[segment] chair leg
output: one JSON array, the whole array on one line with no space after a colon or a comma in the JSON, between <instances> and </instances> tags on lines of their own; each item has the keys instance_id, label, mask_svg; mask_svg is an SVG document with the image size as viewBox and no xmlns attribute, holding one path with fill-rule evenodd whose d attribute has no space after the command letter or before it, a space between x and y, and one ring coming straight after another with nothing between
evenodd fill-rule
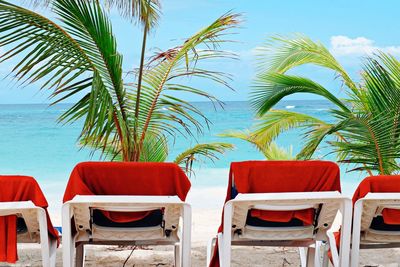
<instances>
[{"instance_id":1,"label":"chair leg","mask_svg":"<svg viewBox=\"0 0 400 267\"><path fill-rule=\"evenodd\" d=\"M191 212L191 208L189 204L184 204L183 209L183 221L182 232L180 249L181 253L181 266L184 267L190 267L191 265L191 227L192 221L191 216L192 216Z\"/></svg>"},{"instance_id":2,"label":"chair leg","mask_svg":"<svg viewBox=\"0 0 400 267\"><path fill-rule=\"evenodd\" d=\"M306 267L307 263L307 248L303 247L299 247L298 249L299 251L300 259L301 267Z\"/></svg>"},{"instance_id":3,"label":"chair leg","mask_svg":"<svg viewBox=\"0 0 400 267\"><path fill-rule=\"evenodd\" d=\"M219 263L220 267L223 266L224 266L225 262L224 264L224 252L223 241L223 237L222 233L218 233L217 235L218 245Z\"/></svg>"},{"instance_id":4,"label":"chair leg","mask_svg":"<svg viewBox=\"0 0 400 267\"><path fill-rule=\"evenodd\" d=\"M350 267L357 267L359 262L360 239L361 226L362 206L362 201L357 201L354 206L353 225L352 241L351 252L351 258L350 256L351 263Z\"/></svg>"},{"instance_id":5,"label":"chair leg","mask_svg":"<svg viewBox=\"0 0 400 267\"><path fill-rule=\"evenodd\" d=\"M215 248L216 238L214 237L215 238L211 238L207 245L207 258L206 263L208 267L209 265L210 264L214 249Z\"/></svg>"},{"instance_id":6,"label":"chair leg","mask_svg":"<svg viewBox=\"0 0 400 267\"><path fill-rule=\"evenodd\" d=\"M76 248L76 267L83 267L84 265L85 253L85 249L83 244L79 244Z\"/></svg>"},{"instance_id":7,"label":"chair leg","mask_svg":"<svg viewBox=\"0 0 400 267\"><path fill-rule=\"evenodd\" d=\"M174 245L174 265L175 267L179 267L181 264L180 245L179 243L178 243Z\"/></svg>"},{"instance_id":8,"label":"chair leg","mask_svg":"<svg viewBox=\"0 0 400 267\"><path fill-rule=\"evenodd\" d=\"M315 244L315 251L314 262L314 266L319 267L321 266L321 243L323 242L319 241L316 241Z\"/></svg>"},{"instance_id":9,"label":"chair leg","mask_svg":"<svg viewBox=\"0 0 400 267\"><path fill-rule=\"evenodd\" d=\"M47 220L45 211L42 209L38 209L37 218L39 222L40 236L41 251L42 257L42 265L45 267L51 267L50 258L50 252L49 239L47 225Z\"/></svg>"},{"instance_id":10,"label":"chair leg","mask_svg":"<svg viewBox=\"0 0 400 267\"><path fill-rule=\"evenodd\" d=\"M49 237L50 251L50 266L55 267L56 265L56 259L57 241L53 239L50 239Z\"/></svg>"},{"instance_id":11,"label":"chair leg","mask_svg":"<svg viewBox=\"0 0 400 267\"><path fill-rule=\"evenodd\" d=\"M224 223L223 228L224 230L222 238L223 256L220 255L220 261L222 257L222 259L223 265L220 267L229 267L231 264L231 251L232 229L232 222L233 210L232 203L228 202L229 203L225 204L224 211Z\"/></svg>"},{"instance_id":12,"label":"chair leg","mask_svg":"<svg viewBox=\"0 0 400 267\"><path fill-rule=\"evenodd\" d=\"M342 205L342 210L341 208L342 216L341 238L341 240L339 258L339 266L349 266L350 251L351 233L351 227L352 210L353 206L352 204L352 200L348 199L345 199ZM353 224L353 228L354 230L354 226Z\"/></svg>"},{"instance_id":13,"label":"chair leg","mask_svg":"<svg viewBox=\"0 0 400 267\"><path fill-rule=\"evenodd\" d=\"M335 234L331 232L327 232L327 236L329 241L329 245L326 246L327 252L326 250L326 254L328 253L329 249L330 249L332 257L333 265L334 267L338 267L339 265L339 254L337 248L336 240L334 235Z\"/></svg>"},{"instance_id":14,"label":"chair leg","mask_svg":"<svg viewBox=\"0 0 400 267\"><path fill-rule=\"evenodd\" d=\"M62 227L63 231L62 238L63 266L64 267L73 267L74 265L74 248L75 244L74 239L72 236L71 221L71 212L70 207L68 204L64 204L62 210Z\"/></svg>"},{"instance_id":15,"label":"chair leg","mask_svg":"<svg viewBox=\"0 0 400 267\"><path fill-rule=\"evenodd\" d=\"M315 247L310 247L312 246L308 247L307 252L307 259L306 266L309 267L315 267L313 266L317 267L315 265Z\"/></svg>"},{"instance_id":16,"label":"chair leg","mask_svg":"<svg viewBox=\"0 0 400 267\"><path fill-rule=\"evenodd\" d=\"M329 249L329 244L328 246L327 242L322 242L322 251L323 255L322 262L322 267L328 267L329 265L329 259L328 255Z\"/></svg>"}]
</instances>

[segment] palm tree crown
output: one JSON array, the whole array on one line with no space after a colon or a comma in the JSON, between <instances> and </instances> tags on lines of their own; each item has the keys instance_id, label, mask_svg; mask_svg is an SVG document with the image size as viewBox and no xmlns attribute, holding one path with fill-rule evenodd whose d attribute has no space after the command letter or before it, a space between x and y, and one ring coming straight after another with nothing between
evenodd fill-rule
<instances>
[{"instance_id":1,"label":"palm tree crown","mask_svg":"<svg viewBox=\"0 0 400 267\"><path fill-rule=\"evenodd\" d=\"M371 174L375 172L381 174L392 174L399 171L400 147L400 128L399 124L400 108L400 62L391 55L380 52L373 56L368 56L363 64L360 83L353 81L344 69L330 52L321 44L303 36L295 36L294 38L272 37L259 50L259 69L251 97L251 102L259 117L259 122L254 133L257 138L269 143L275 139L279 134L289 129L300 128L306 129L305 137L306 142L297 158L302 159L311 159L320 144L325 141L329 143L341 162L354 164L353 170L367 171ZM308 93L320 96L333 103L335 107L329 111L335 120L334 122L326 122L309 115L283 110L274 110L274 106L285 97L298 93ZM305 64L312 64L332 71L342 80L344 89L347 95L347 99L340 99L323 86L309 78L288 74L289 70Z\"/></svg>"},{"instance_id":2,"label":"palm tree crown","mask_svg":"<svg viewBox=\"0 0 400 267\"><path fill-rule=\"evenodd\" d=\"M138 69L126 72L122 68L123 56L118 50L111 23L100 2L120 9L122 13L131 18L135 18L144 25L144 35L141 58L144 58L147 31L156 25L159 14L159 2L155 0L99 1L71 0L50 0L46 2L58 18L57 23L31 10L0 0L0 46L6 49L0 58L1 62L13 59L18 61L12 71L15 78L23 84L40 82L43 89L51 89L54 104L76 95L84 95L60 117L60 121L66 123L83 120L83 127L80 137L81 144L101 151L103 155L126 161L165 161L168 154L167 136L174 137L178 134L190 137L202 132L209 121L196 106L176 96L176 92L183 92L204 97L214 102L219 103L215 97L202 88L193 87L187 78L195 77L228 87L230 78L227 74L205 68L203 62L223 58L234 58L235 55L223 51L219 48L229 30L239 23L237 14L227 13L188 38L180 45L152 56L148 62L142 61ZM203 155L212 158L233 146L223 143L214 143L190 148L187 156L181 156L176 162L187 166L188 162L196 159L195 155Z\"/></svg>"}]
</instances>

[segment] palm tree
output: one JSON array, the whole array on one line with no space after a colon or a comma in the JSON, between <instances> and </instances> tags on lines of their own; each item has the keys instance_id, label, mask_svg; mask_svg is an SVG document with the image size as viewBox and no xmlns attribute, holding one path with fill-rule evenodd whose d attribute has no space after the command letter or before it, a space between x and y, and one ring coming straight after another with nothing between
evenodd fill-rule
<instances>
[{"instance_id":1,"label":"palm tree","mask_svg":"<svg viewBox=\"0 0 400 267\"><path fill-rule=\"evenodd\" d=\"M352 170L366 171L370 174L376 173L383 174L392 174L399 171L400 147L400 128L399 124L400 110L400 62L391 55L380 52L372 56L368 56L363 63L360 82L353 81L344 69L329 51L320 43L300 35L293 38L273 37L260 47L258 59L259 69L251 97L251 102L261 120L254 134L266 143L270 143L281 133L290 129L297 128L305 129L305 144L296 158L303 159L311 159L321 143L327 142L337 155L340 162L352 164ZM333 124L308 115L289 111L272 109L284 97L298 93L308 93L320 96L334 104L334 108L329 111L335 120ZM333 71L343 83L343 89L348 96L344 99L340 99L320 84L308 78L286 73L295 68L306 64L310 64Z\"/></svg>"},{"instance_id":2,"label":"palm tree","mask_svg":"<svg viewBox=\"0 0 400 267\"><path fill-rule=\"evenodd\" d=\"M21 85L41 82L41 88L51 90L54 104L77 95L84 95L58 119L62 122L67 123L83 120L83 128L79 138L82 145L100 151L103 155L113 159L127 161L166 161L168 154L168 138L182 135L187 138L201 134L209 121L196 106L176 96L176 91L204 97L218 104L220 103L214 96L200 88L193 87L190 83L190 78L204 79L229 88L230 76L224 73L204 68L204 63L214 59L235 58L233 54L219 50L220 44L227 42L224 38L238 23L238 15L230 13L225 14L187 39L180 45L152 56L148 62L144 62L147 32L157 23L159 3L155 0L127 0L122 1L104 0L105 4L118 6L129 18L136 17L144 25L141 61L139 68L125 72L122 70L123 57L117 50L117 44L110 21L99 1L73 0L50 0L46 1L58 18L58 23L31 10L0 0L0 46L5 49L0 58L0 62L13 59L17 62L12 72ZM233 146L225 143L198 144L184 152L174 161L186 167L191 165L198 155L213 159Z\"/></svg>"}]
</instances>

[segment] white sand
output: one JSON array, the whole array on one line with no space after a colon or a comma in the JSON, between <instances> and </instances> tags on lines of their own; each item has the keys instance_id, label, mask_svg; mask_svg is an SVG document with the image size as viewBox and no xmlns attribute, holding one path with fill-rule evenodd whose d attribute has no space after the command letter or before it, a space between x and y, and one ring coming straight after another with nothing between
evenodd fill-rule
<instances>
[{"instance_id":1,"label":"white sand","mask_svg":"<svg viewBox=\"0 0 400 267\"><path fill-rule=\"evenodd\" d=\"M213 188L194 188L189 195L187 201L192 204L193 212L192 239L192 266L205 266L206 260L206 245L209 239L215 235L220 222L221 214L221 210L226 192L225 188L219 187ZM232 254L232 266L300 266L297 249L248 247L234 248ZM127 248L123 248L99 246L87 246L86 262L86 266L122 266L132 250ZM143 249L136 249L128 261L125 266L173 266L173 248L169 246L163 247L150 247ZM400 266L400 249L384 249L380 250L365 250L361 252L361 266ZM41 262L40 249L38 245L21 245L19 250L20 262L13 266L41 266ZM61 204L57 204L49 199L51 203L51 216L55 225L60 225L60 215L59 211ZM59 247L57 257L57 266L61 266L61 250ZM54 199L61 199L61 195L59 196L53 192ZM0 266L10 266L5 264L0 264Z\"/></svg>"}]
</instances>

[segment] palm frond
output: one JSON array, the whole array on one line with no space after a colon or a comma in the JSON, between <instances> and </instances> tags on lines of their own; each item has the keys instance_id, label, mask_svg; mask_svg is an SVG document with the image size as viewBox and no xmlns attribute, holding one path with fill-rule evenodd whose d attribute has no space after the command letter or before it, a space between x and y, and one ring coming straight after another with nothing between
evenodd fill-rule
<instances>
[{"instance_id":1,"label":"palm frond","mask_svg":"<svg viewBox=\"0 0 400 267\"><path fill-rule=\"evenodd\" d=\"M400 113L400 62L393 56L380 52L376 55L367 57L364 63L359 84L354 83L344 69L322 44L313 41L306 37L298 36L293 39L274 37L264 46L260 48L260 72L256 79L256 84L252 97L253 106L257 109L258 113L267 118L265 127L261 126L258 131L259 138L264 135L264 140L272 140L282 132L293 127L301 127L306 130L304 137L305 144L296 158L303 159L310 159L324 140L333 146L331 151L336 153L341 162L355 164L353 170L366 171L371 175L375 172L382 174L391 174L399 171L400 145L400 129L399 125ZM277 113L270 109L286 96L299 92L306 92L321 96L335 104L338 107L329 111L334 119L333 123L310 119L307 115ZM291 69L306 64L312 64L333 70L338 74L349 89L348 94L348 99L342 101L320 85L304 77L291 76L283 74ZM329 135L336 138L326 140Z\"/></svg>"},{"instance_id":2,"label":"palm frond","mask_svg":"<svg viewBox=\"0 0 400 267\"><path fill-rule=\"evenodd\" d=\"M116 7L124 14L130 17L137 17L139 21L145 25L144 36L150 28L156 24L159 14L160 4L158 0L105 0L101 1L71 0L46 0L40 3L50 6L61 23L57 24L34 12L0 0L0 46L8 48L1 58L2 62L16 57L18 61L13 70L15 76L22 84L42 81L42 88L52 89L54 104L79 94L84 96L59 117L61 122L68 123L83 119L83 127L80 137L80 144L101 152L103 156L116 160L164 161L168 154L167 135L176 137L177 133L194 136L194 132L202 133L204 125L208 126L210 122L196 106L176 96L176 92L186 93L203 97L218 104L220 102L204 88L193 87L190 83L180 82L186 78L202 79L230 88L229 82L231 77L225 73L205 68L207 62L214 59L229 58L235 57L233 54L219 50L219 45L229 40L224 39L229 30L238 24L238 15L229 13L221 17L188 39L180 46L154 56L141 72L138 84L125 84L122 75L122 56L119 52L110 21L100 3L105 3L110 7ZM216 160L218 154L232 148L228 143L199 144L186 153L192 158L186 160L187 164L192 164L194 155ZM140 114L132 109L137 103L140 107ZM140 143L137 142L136 126L140 135ZM143 88L143 94L139 93L139 88ZM143 86L138 85L143 79ZM33 0L34 4L40 2Z\"/></svg>"},{"instance_id":3,"label":"palm frond","mask_svg":"<svg viewBox=\"0 0 400 267\"><path fill-rule=\"evenodd\" d=\"M285 97L291 95L298 93L308 93L322 96L336 105L343 110L349 111L348 106L321 85L309 79L301 77L269 72L271 73L264 73L257 76L255 84L251 93L251 104L257 110L258 115L262 115L269 111L273 106Z\"/></svg>"},{"instance_id":4,"label":"palm frond","mask_svg":"<svg viewBox=\"0 0 400 267\"><path fill-rule=\"evenodd\" d=\"M156 26L160 16L161 8L161 4L159 0L99 0L105 5L109 7L116 7L123 16L131 19L131 20L135 19L143 25L147 24L149 26L148 29L149 30L155 26ZM45 7L50 6L54 0L23 0L23 2L29 3L36 7L38 6ZM77 0L82 1L84 0Z\"/></svg>"},{"instance_id":5,"label":"palm frond","mask_svg":"<svg viewBox=\"0 0 400 267\"><path fill-rule=\"evenodd\" d=\"M147 90L145 98L149 100L140 103L140 108L141 114L139 120L141 132L140 143L144 140L146 134L150 126L155 127L161 113L164 118L170 118L176 121L183 120L178 118L183 118L193 124L198 131L202 128L202 124L192 115L194 110L197 115L201 114L186 102L168 93L168 91L183 91L202 96L212 100L216 98L204 90L187 86L178 86L173 80L184 77L194 77L209 80L229 87L228 80L230 78L223 73L200 68L201 62L206 59L217 58L225 58L227 54L218 50L219 45L227 40L222 39L227 33L228 30L238 25L238 15L229 13L219 18L208 26L189 38L180 46L170 49L166 52L160 53L150 60L148 69L144 73L143 82ZM185 131L189 131L189 127L184 127ZM167 110L169 115L167 115L162 111ZM200 115L203 119L206 117ZM201 48L203 45L206 49Z\"/></svg>"},{"instance_id":6,"label":"palm frond","mask_svg":"<svg viewBox=\"0 0 400 267\"><path fill-rule=\"evenodd\" d=\"M169 151L168 142L167 138L163 135L158 133L158 134L149 133L146 137L143 146L143 152L139 161L142 162L163 162L167 159ZM80 146L89 146L93 152L97 151L101 151L101 157L112 161L124 161L122 150L120 143L110 139L106 146L96 144L96 140L90 140L91 137L80 138Z\"/></svg>"},{"instance_id":7,"label":"palm frond","mask_svg":"<svg viewBox=\"0 0 400 267\"><path fill-rule=\"evenodd\" d=\"M234 130L226 131L222 133L218 134L218 136L228 138L233 138L240 139L242 140L250 143L256 147L256 149L263 153L265 148L271 142L264 142L261 138L257 138L256 134L247 129L245 130L240 130L242 131Z\"/></svg>"},{"instance_id":8,"label":"palm frond","mask_svg":"<svg viewBox=\"0 0 400 267\"><path fill-rule=\"evenodd\" d=\"M93 81L90 95L77 103L74 108L66 112L60 119L73 119L85 116L84 128L82 132L82 137L86 140L94 140L97 146L107 146L110 139L122 143L125 161L130 155L130 151L131 143L127 121L126 102L126 94L122 77L122 56L117 50L116 40L113 33L111 24L104 11L100 6L98 2L65 0L53 0L53 9L63 23L65 31L76 39L81 49L90 60L93 73ZM110 135L119 135L116 137L110 137Z\"/></svg>"},{"instance_id":9,"label":"palm frond","mask_svg":"<svg viewBox=\"0 0 400 267\"><path fill-rule=\"evenodd\" d=\"M148 135L147 135L143 144L141 156L140 161L145 162L163 162L167 159L168 153L169 152L167 138L164 136L160 134L156 135L157 134L150 134Z\"/></svg>"},{"instance_id":10,"label":"palm frond","mask_svg":"<svg viewBox=\"0 0 400 267\"><path fill-rule=\"evenodd\" d=\"M362 72L363 84L367 90L363 90L363 98L360 100L366 105L368 110L374 113L396 110L396 114L400 112L400 108L398 104L400 101L400 62L392 56L381 53L375 58L366 58L364 65L364 71Z\"/></svg>"},{"instance_id":11,"label":"palm frond","mask_svg":"<svg viewBox=\"0 0 400 267\"><path fill-rule=\"evenodd\" d=\"M331 142L335 146L341 162L361 164L364 166L357 169L360 169L376 171L381 174L390 174L400 169L395 160L400 158L400 141L398 137L392 139L393 123L393 112L388 112L372 117L366 114L359 114L350 118L347 118L342 122L346 124L341 131L341 135L348 141L346 142L341 141Z\"/></svg>"},{"instance_id":12,"label":"palm frond","mask_svg":"<svg viewBox=\"0 0 400 267\"><path fill-rule=\"evenodd\" d=\"M265 144L269 143L273 141L282 133L289 130L297 128L302 128L313 127L319 125L323 125L326 123L321 120L315 117L306 114L284 110L272 110L263 116L259 117L257 121L253 131L255 138L261 142Z\"/></svg>"},{"instance_id":13,"label":"palm frond","mask_svg":"<svg viewBox=\"0 0 400 267\"><path fill-rule=\"evenodd\" d=\"M219 136L240 139L250 143L255 146L257 150L258 150L264 155L266 159L271 160L287 160L294 159L292 148L286 149L277 145L276 143L271 141L267 141L262 137L258 136L257 133L253 132L249 130L245 130L243 131L229 131L219 134Z\"/></svg>"},{"instance_id":14,"label":"palm frond","mask_svg":"<svg viewBox=\"0 0 400 267\"><path fill-rule=\"evenodd\" d=\"M174 162L182 167L186 173L191 173L193 169L193 164L196 162L202 162L208 160L214 161L218 159L220 154L224 154L227 150L231 150L235 147L231 144L227 143L216 142L214 143L198 144L184 151L175 158Z\"/></svg>"},{"instance_id":15,"label":"palm frond","mask_svg":"<svg viewBox=\"0 0 400 267\"><path fill-rule=\"evenodd\" d=\"M42 81L42 88L48 88L60 90L69 86L69 91L79 91L85 89L92 84L86 80L85 72L92 71L92 68L90 60L81 48L79 43L75 40L59 25L37 13L29 10L9 3L5 1L0 1L0 46L5 49L0 58L0 63L18 57L18 61L12 70L13 76L23 84Z\"/></svg>"},{"instance_id":16,"label":"palm frond","mask_svg":"<svg viewBox=\"0 0 400 267\"><path fill-rule=\"evenodd\" d=\"M266 159L271 160L295 160L296 158L293 154L293 147L291 146L287 149L280 146L276 143L275 142L271 142L268 146L267 145L263 151L263 152L266 157Z\"/></svg>"},{"instance_id":17,"label":"palm frond","mask_svg":"<svg viewBox=\"0 0 400 267\"><path fill-rule=\"evenodd\" d=\"M309 38L303 35L298 34L292 37L274 36L268 39L266 43L258 48L258 56L259 68L261 72L271 72L284 73L293 68L296 67L307 64L312 64L333 70L342 78L346 86L354 92L358 91L357 87L345 70L323 44L319 42L315 42Z\"/></svg>"},{"instance_id":18,"label":"palm frond","mask_svg":"<svg viewBox=\"0 0 400 267\"><path fill-rule=\"evenodd\" d=\"M104 3L110 6L115 6L120 12L123 16L131 18L136 18L141 24L151 26L147 28L149 30L156 25L158 21L160 16L161 4L159 0L103 0Z\"/></svg>"},{"instance_id":19,"label":"palm frond","mask_svg":"<svg viewBox=\"0 0 400 267\"><path fill-rule=\"evenodd\" d=\"M324 139L331 135L335 135L339 140L343 142L347 142L343 137L340 132L343 126L343 123L339 123L338 125L334 124L322 123L318 123L320 124L310 125L309 129L304 135L305 144L297 155L297 159L306 160L311 159L314 155L316 151Z\"/></svg>"}]
</instances>

